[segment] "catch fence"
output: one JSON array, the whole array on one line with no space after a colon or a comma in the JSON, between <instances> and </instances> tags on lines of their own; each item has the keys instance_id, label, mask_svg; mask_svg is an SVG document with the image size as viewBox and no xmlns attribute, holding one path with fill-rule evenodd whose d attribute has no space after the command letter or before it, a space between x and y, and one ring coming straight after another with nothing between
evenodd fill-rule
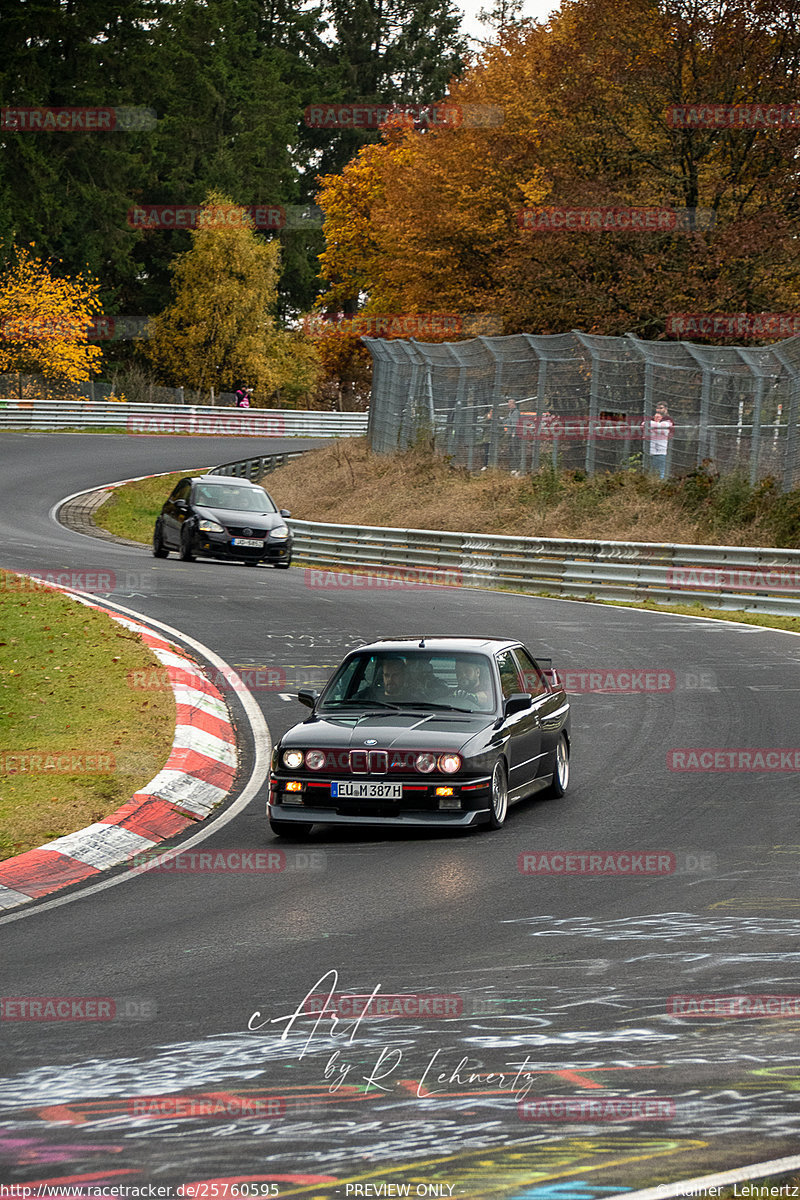
<instances>
[{"instance_id":1,"label":"catch fence","mask_svg":"<svg viewBox=\"0 0 800 1200\"><path fill-rule=\"evenodd\" d=\"M368 434L372 450L386 454L430 438L436 450L473 471L493 467L526 474L548 463L557 469L582 469L588 474L633 468L678 477L702 466L719 475L743 474L753 483L766 476L776 477L785 492L800 484L800 336L766 346L707 346L686 342L648 342L632 335L610 337L573 332L565 334L483 337L452 343L422 343L412 339L363 339L374 360ZM673 426L653 423L659 405L666 405Z\"/></svg>"}]
</instances>

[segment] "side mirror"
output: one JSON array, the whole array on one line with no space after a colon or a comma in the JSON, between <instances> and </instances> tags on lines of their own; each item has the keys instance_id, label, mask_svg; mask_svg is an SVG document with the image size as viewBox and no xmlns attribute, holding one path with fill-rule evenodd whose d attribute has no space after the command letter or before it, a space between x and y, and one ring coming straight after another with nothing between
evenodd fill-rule
<instances>
[{"instance_id":1,"label":"side mirror","mask_svg":"<svg viewBox=\"0 0 800 1200\"><path fill-rule=\"evenodd\" d=\"M514 693L505 700L504 707L504 716L507 718L530 707L532 700L532 696L527 693Z\"/></svg>"},{"instance_id":2,"label":"side mirror","mask_svg":"<svg viewBox=\"0 0 800 1200\"><path fill-rule=\"evenodd\" d=\"M291 511L286 509L280 509L280 515L286 518L287 518L291 516Z\"/></svg>"},{"instance_id":3,"label":"side mirror","mask_svg":"<svg viewBox=\"0 0 800 1200\"><path fill-rule=\"evenodd\" d=\"M320 693L315 690L302 689L298 691L297 698L300 703L313 710L316 706Z\"/></svg>"},{"instance_id":4,"label":"side mirror","mask_svg":"<svg viewBox=\"0 0 800 1200\"><path fill-rule=\"evenodd\" d=\"M174 502L176 508L180 511L185 511L188 509L188 505L185 500L179 499Z\"/></svg>"}]
</instances>

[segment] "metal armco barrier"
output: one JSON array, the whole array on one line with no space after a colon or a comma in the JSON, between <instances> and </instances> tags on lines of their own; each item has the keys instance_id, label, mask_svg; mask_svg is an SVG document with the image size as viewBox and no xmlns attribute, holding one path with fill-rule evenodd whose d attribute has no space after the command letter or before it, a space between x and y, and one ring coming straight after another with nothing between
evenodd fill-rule
<instances>
[{"instance_id":1,"label":"metal armco barrier","mask_svg":"<svg viewBox=\"0 0 800 1200\"><path fill-rule=\"evenodd\" d=\"M265 475L288 463L292 460L302 456L306 451L300 450L236 461L213 467L206 473L246 478L253 482L257 482Z\"/></svg>"},{"instance_id":2,"label":"metal armco barrier","mask_svg":"<svg viewBox=\"0 0 800 1200\"><path fill-rule=\"evenodd\" d=\"M194 433L216 436L305 437L356 437L366 433L367 414L284 409L251 409L109 402L0 399L0 428L41 430L73 428L90 430L94 428L117 428L132 433Z\"/></svg>"},{"instance_id":3,"label":"metal armco barrier","mask_svg":"<svg viewBox=\"0 0 800 1200\"><path fill-rule=\"evenodd\" d=\"M555 597L637 603L649 598L660 604L701 604L710 608L800 616L800 550L517 537L320 523L290 519L296 557L323 569L308 581L319 588L345 586L339 575L352 571L387 573L385 581L377 574L370 584L374 588L432 584L511 588ZM223 464L208 471L212 474L240 475L256 481L305 450Z\"/></svg>"},{"instance_id":4,"label":"metal armco barrier","mask_svg":"<svg viewBox=\"0 0 800 1200\"><path fill-rule=\"evenodd\" d=\"M639 602L648 598L663 604L703 603L706 607L800 616L800 551L754 548L566 540L474 535L462 533L326 524L291 519L295 556L332 572L372 570L394 572L397 587L404 583L441 583L478 587L504 586L564 598L594 598L616 602ZM312 581L315 586L326 587L323 571Z\"/></svg>"}]
</instances>

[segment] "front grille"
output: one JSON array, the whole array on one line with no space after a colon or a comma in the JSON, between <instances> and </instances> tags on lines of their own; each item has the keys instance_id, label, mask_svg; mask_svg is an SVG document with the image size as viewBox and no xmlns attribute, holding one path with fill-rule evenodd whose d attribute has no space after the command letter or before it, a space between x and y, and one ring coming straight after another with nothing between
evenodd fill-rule
<instances>
[{"instance_id":1,"label":"front grille","mask_svg":"<svg viewBox=\"0 0 800 1200\"><path fill-rule=\"evenodd\" d=\"M225 527L232 536L241 537L239 536L258 538L266 538L268 534L268 530L251 526L235 526L229 525Z\"/></svg>"},{"instance_id":2,"label":"front grille","mask_svg":"<svg viewBox=\"0 0 800 1200\"><path fill-rule=\"evenodd\" d=\"M384 775L388 773L389 766L388 761L388 752L384 750L367 752L366 750L350 750L349 757L349 764L352 774L379 774Z\"/></svg>"}]
</instances>

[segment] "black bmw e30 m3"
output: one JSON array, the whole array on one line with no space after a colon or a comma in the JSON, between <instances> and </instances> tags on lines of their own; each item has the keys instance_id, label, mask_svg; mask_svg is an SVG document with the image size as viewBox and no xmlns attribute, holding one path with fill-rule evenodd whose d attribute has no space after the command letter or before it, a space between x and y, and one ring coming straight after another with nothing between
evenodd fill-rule
<instances>
[{"instance_id":1,"label":"black bmw e30 m3","mask_svg":"<svg viewBox=\"0 0 800 1200\"><path fill-rule=\"evenodd\" d=\"M272 830L278 835L305 836L315 823L416 827L502 827L510 804L545 789L552 796L563 796L569 781L570 707L556 673L542 666L518 641L498 638L406 637L367 644L349 653L321 692L299 691L298 698L312 713L282 737L273 752L267 812Z\"/></svg>"}]
</instances>

